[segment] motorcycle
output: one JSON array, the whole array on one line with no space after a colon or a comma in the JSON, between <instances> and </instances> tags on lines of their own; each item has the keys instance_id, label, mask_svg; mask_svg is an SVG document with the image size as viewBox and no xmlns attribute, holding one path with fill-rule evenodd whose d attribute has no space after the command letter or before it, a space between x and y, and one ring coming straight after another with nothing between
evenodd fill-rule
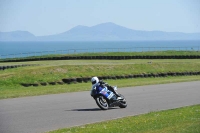
<instances>
[{"instance_id":1,"label":"motorcycle","mask_svg":"<svg viewBox=\"0 0 200 133\"><path fill-rule=\"evenodd\" d=\"M108 90L109 89L105 86L101 87L103 86L99 86L94 88L93 88L91 92L91 96L95 99L97 105L98 105L100 109L105 110L109 109L109 107L115 107L117 106L121 108L125 108L127 107L127 103L125 97L123 95L119 94L121 98L119 100L117 97L112 91ZM117 89L116 85L114 88L115 92Z\"/></svg>"}]
</instances>

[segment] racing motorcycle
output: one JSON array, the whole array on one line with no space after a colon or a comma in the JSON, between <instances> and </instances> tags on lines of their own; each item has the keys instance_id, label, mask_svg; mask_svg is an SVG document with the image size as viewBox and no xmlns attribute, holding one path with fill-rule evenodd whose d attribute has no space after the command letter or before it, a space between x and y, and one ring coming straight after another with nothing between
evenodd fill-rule
<instances>
[{"instance_id":1,"label":"racing motorcycle","mask_svg":"<svg viewBox=\"0 0 200 133\"><path fill-rule=\"evenodd\" d=\"M100 109L105 110L109 109L109 107L115 107L117 106L121 108L125 108L127 107L127 103L125 97L123 95L119 94L121 98L120 99L118 98L117 97L112 91L108 90L109 89L105 86L101 87L103 86L100 86L93 88L91 92L91 96L95 99L97 105L98 105ZM116 85L114 88L115 92L117 89Z\"/></svg>"}]
</instances>

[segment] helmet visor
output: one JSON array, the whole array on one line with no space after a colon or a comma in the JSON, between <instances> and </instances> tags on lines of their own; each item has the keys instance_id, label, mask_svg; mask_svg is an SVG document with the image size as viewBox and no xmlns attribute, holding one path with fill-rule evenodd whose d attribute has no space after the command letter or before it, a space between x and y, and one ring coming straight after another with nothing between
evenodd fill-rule
<instances>
[{"instance_id":1,"label":"helmet visor","mask_svg":"<svg viewBox=\"0 0 200 133\"><path fill-rule=\"evenodd\" d=\"M92 81L92 84L95 84L96 82L97 81Z\"/></svg>"}]
</instances>

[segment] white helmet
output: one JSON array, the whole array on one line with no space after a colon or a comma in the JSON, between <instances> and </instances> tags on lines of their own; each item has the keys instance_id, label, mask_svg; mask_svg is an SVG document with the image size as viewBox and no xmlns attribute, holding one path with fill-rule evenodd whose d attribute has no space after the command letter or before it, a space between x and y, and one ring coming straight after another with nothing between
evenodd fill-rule
<instances>
[{"instance_id":1,"label":"white helmet","mask_svg":"<svg viewBox=\"0 0 200 133\"><path fill-rule=\"evenodd\" d=\"M95 86L99 83L99 79L96 77L92 77L91 80L93 86Z\"/></svg>"}]
</instances>

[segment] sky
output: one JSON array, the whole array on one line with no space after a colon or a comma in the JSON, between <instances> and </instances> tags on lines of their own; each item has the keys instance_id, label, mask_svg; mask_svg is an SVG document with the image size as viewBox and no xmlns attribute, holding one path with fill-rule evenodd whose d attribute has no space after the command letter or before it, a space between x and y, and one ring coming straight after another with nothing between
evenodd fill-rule
<instances>
[{"instance_id":1,"label":"sky","mask_svg":"<svg viewBox=\"0 0 200 133\"><path fill-rule=\"evenodd\" d=\"M0 0L0 32L7 32L19 30L28 31L37 36L42 36L47 35L58 34L66 31L76 26L81 25L88 26L90 27L99 24L108 22L112 22L118 25L126 27L134 30L153 31L181 32L188 33L193 33L200 32L200 0Z\"/></svg>"}]
</instances>

